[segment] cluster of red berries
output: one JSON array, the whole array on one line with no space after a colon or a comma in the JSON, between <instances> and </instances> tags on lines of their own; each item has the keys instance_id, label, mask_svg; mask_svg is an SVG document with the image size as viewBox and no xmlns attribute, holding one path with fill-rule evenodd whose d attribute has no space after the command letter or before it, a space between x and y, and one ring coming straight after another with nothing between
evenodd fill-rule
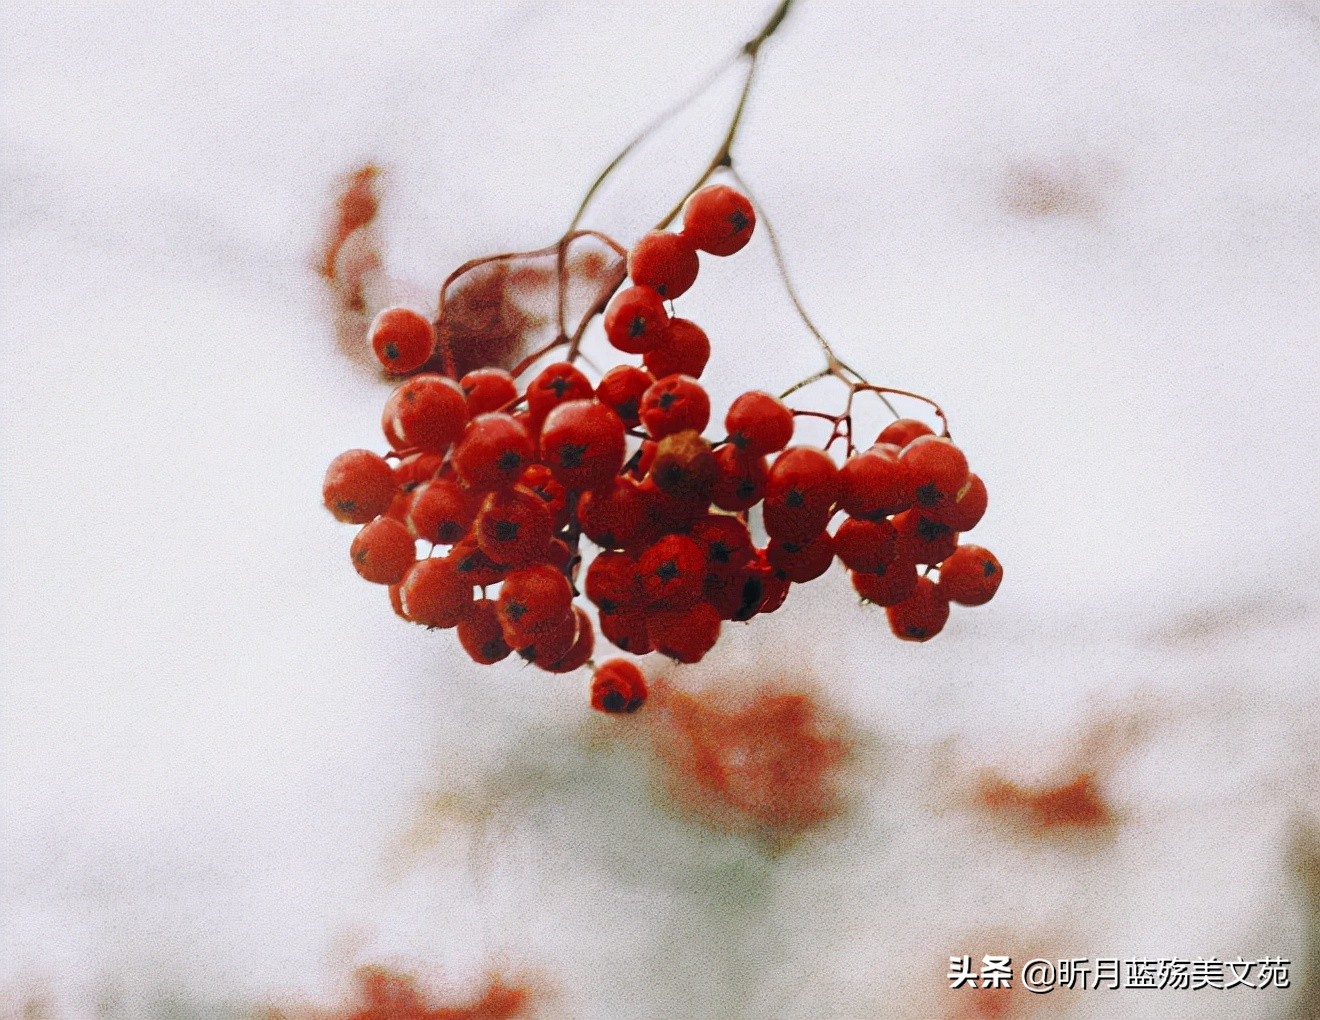
<instances>
[{"instance_id":1,"label":"cluster of red berries","mask_svg":"<svg viewBox=\"0 0 1320 1020\"><path fill-rule=\"evenodd\" d=\"M382 422L395 464L369 450L351 450L333 460L324 482L324 502L339 520L364 525L351 545L351 561L364 579L388 585L395 612L430 628L453 628L473 661L491 665L514 652L551 673L572 671L590 662L596 638L592 619L574 600L580 589L598 610L599 630L615 646L636 656L655 650L679 662L696 663L715 645L724 621L745 621L781 606L791 586L823 575L837 552L864 598L886 606L898 636L923 641L941 628L951 599L973 604L988 600L998 582L998 564L982 549L954 547L985 509L985 491L953 444L911 420L890 425L873 449L851 457L841 470L823 449L791 447L794 412L769 393L745 392L728 409L725 438L716 444L701 436L711 417L710 399L699 381L711 348L701 327L666 310L697 278L699 251L723 256L738 251L752 235L756 217L746 197L723 185L698 190L686 205L681 233L649 233L628 254L632 286L617 292L604 313L604 334L617 350L642 357L642 365L613 366L595 385L571 362L549 364L523 388L503 368L478 368L456 381L440 374L414 374L386 402ZM413 311L397 308L382 311L370 328L373 347L387 369L405 374L428 361L435 343L430 322ZM607 712L632 712L646 700L646 681L634 663L617 658L594 669L592 706ZM757 549L747 516L759 503L769 542ZM916 574L918 564L944 564L938 585ZM840 508L849 516L832 537L825 528ZM599 549L584 567L583 536ZM432 555L418 559L417 541L429 543Z\"/></svg>"}]
</instances>

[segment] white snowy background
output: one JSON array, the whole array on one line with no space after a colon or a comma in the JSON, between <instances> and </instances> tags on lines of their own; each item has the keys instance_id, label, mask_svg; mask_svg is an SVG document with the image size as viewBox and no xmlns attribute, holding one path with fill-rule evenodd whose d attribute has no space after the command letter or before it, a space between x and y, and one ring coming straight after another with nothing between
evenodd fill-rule
<instances>
[{"instance_id":1,"label":"white snowy background","mask_svg":"<svg viewBox=\"0 0 1320 1020\"><path fill-rule=\"evenodd\" d=\"M388 169L382 223L391 273L431 288L468 257L552 243L612 152L762 23L767 3L163 4L7 3L0 17L0 570L0 1017L243 1017L266 1004L347 1003L351 968L372 961L463 984L499 960L551 988L543 1013L574 1017L954 1017L965 1006L945 980L949 955L1289 957L1291 991L1099 992L1012 999L1010 1016L1295 1018L1320 1015L1306 965L1320 931L1296 865L1320 816L1320 8L1315 4L879 4L801 0L771 43L734 153L778 231L803 298L842 354L874 380L936 396L991 494L977 537L1006 564L1002 593L925 646L900 645L837 570L726 639L707 664L673 674L686 687L761 669L813 684L865 743L849 819L777 857L667 812L609 734L635 720L588 719L584 678L468 665L451 635L407 627L348 564L350 534L320 507L321 473L341 449L382 445L377 418L387 387L340 354L312 262L338 175L371 159ZM763 233L737 258L706 266L681 312L706 326L716 347L708 375L718 409L742 388L780 388L817 368L818 356L783 295ZM716 144L737 82L731 76L623 172L588 220L628 242L669 206ZM1119 821L1103 838L1030 841L969 803L982 767L1027 784L1066 780L1082 747ZM435 803L466 803L443 825L425 820Z\"/></svg>"}]
</instances>

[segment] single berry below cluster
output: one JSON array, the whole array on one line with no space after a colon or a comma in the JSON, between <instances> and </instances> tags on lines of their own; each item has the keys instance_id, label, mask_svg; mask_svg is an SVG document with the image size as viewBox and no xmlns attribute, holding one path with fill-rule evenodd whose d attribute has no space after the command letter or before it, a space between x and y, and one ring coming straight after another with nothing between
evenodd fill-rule
<instances>
[{"instance_id":1,"label":"single berry below cluster","mask_svg":"<svg viewBox=\"0 0 1320 1020\"><path fill-rule=\"evenodd\" d=\"M755 215L745 196L720 184L700 190L686 204L682 231L648 233L629 253L630 286L616 293L603 314L609 344L642 362L615 365L594 383L569 360L547 365L525 385L500 367L479 368L456 380L437 374L411 375L388 397L381 420L390 453L350 450L332 461L324 482L324 503L340 521L362 525L349 550L354 567L364 579L387 586L396 614L421 626L455 629L464 651L477 663L493 665L513 653L549 672L566 673L591 663L598 630L615 647L635 656L656 651L680 663L697 663L716 645L723 624L776 611L794 585L816 580L839 558L863 599L886 607L891 628L900 639L924 641L943 628L951 601L977 606L991 599L1001 579L999 563L985 549L957 544L986 511L986 489L954 444L913 419L894 421L867 451L852 451L840 467L826 449L793 444L796 414L780 399L758 390L741 394L726 411L722 439L706 439L712 404L700 381L711 346L702 328L665 308L695 283L701 253L727 255L742 249L754 231ZM410 373L430 358L435 338L425 317L405 309L386 309L371 326L371 343L388 371ZM615 658L595 668L591 705L610 714L636 711L646 700L646 680L634 663ZM756 544L751 515L757 507L768 541ZM596 608L596 624L577 598L580 593ZM828 526L840 511L845 518L832 534ZM418 541L431 548L419 559Z\"/></svg>"}]
</instances>

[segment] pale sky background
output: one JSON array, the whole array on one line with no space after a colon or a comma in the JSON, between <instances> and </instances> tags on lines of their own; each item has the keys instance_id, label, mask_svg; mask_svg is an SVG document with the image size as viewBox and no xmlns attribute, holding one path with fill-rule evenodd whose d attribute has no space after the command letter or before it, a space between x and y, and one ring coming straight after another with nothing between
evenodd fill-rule
<instances>
[{"instance_id":1,"label":"pale sky background","mask_svg":"<svg viewBox=\"0 0 1320 1020\"><path fill-rule=\"evenodd\" d=\"M1006 565L1001 595L924 646L900 645L836 570L747 627L730 628L715 657L672 678L693 688L748 674L813 686L869 748L851 775L857 805L847 821L780 857L676 817L648 795L636 757L610 741L628 721L588 718L584 679L469 665L452 636L405 626L346 558L351 534L319 505L324 465L344 448L377 447L385 386L340 355L311 261L338 176L369 159L388 168L382 220L390 272L429 294L455 265L480 254L552 244L592 178L624 141L759 26L770 3L6 4L0 19L0 973L0 1018L38 1000L56 1018L241 1018L265 1003L344 1003L352 966L376 961L462 983L501 959L554 987L543 1015L591 1018L958 1017L946 960L955 955L1291 957L1293 992L1094 993L1016 1001L1011 1016L1307 1017L1305 960L1320 932L1288 861L1297 826L1320 823L1320 432L1320 7L1315 4L893 4L802 0L769 45L735 153L777 228L802 296L841 354L875 381L935 396L991 496L976 537ZM718 412L743 388L779 389L817 368L818 356L783 295L763 233L736 259L707 264L684 308L716 346L707 377ZM979 768L995 766L1022 783L1056 780L1094 733L1126 734L1095 753L1121 824L1103 842L1026 844L966 803ZM588 220L627 243L671 204L717 142L736 81L730 76L623 171ZM492 812L484 838L459 820L422 854L398 850L434 797L461 794Z\"/></svg>"}]
</instances>

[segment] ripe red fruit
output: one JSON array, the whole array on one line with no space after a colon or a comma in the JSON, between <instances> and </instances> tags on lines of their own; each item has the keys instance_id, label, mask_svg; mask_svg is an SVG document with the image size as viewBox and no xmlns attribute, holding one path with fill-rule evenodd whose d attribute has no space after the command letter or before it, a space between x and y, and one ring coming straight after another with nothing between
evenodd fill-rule
<instances>
[{"instance_id":1,"label":"ripe red fruit","mask_svg":"<svg viewBox=\"0 0 1320 1020\"><path fill-rule=\"evenodd\" d=\"M906 600L885 608L891 630L896 636L903 640L923 642L938 634L947 621L950 612L948 600L928 577L919 577L914 592Z\"/></svg>"},{"instance_id":2,"label":"ripe red fruit","mask_svg":"<svg viewBox=\"0 0 1320 1020\"><path fill-rule=\"evenodd\" d=\"M987 508L988 496L986 488L980 477L973 473L956 501L932 508L931 515L958 532L970 531L980 522Z\"/></svg>"},{"instance_id":3,"label":"ripe red fruit","mask_svg":"<svg viewBox=\"0 0 1320 1020\"><path fill-rule=\"evenodd\" d=\"M898 551L898 538L896 530L889 520L882 518L873 521L847 517L839 526L834 536L834 553L848 569L865 573L876 572L894 560Z\"/></svg>"},{"instance_id":4,"label":"ripe red fruit","mask_svg":"<svg viewBox=\"0 0 1320 1020\"><path fill-rule=\"evenodd\" d=\"M749 391L736 398L730 406L725 421L729 442L750 455L764 455L781 450L791 441L794 430L794 420L791 410L778 399L770 394L758 391Z\"/></svg>"},{"instance_id":5,"label":"ripe red fruit","mask_svg":"<svg viewBox=\"0 0 1320 1020\"><path fill-rule=\"evenodd\" d=\"M472 530L479 546L494 562L511 567L545 557L553 535L553 522L547 505L538 495L520 486L510 490L490 494L477 515Z\"/></svg>"},{"instance_id":6,"label":"ripe red fruit","mask_svg":"<svg viewBox=\"0 0 1320 1020\"><path fill-rule=\"evenodd\" d=\"M457 634L461 645L473 661L482 665L490 665L501 661L511 653L511 649L504 639L497 612L497 605L494 600L481 599L473 602L466 616L458 623Z\"/></svg>"},{"instance_id":7,"label":"ripe red fruit","mask_svg":"<svg viewBox=\"0 0 1320 1020\"><path fill-rule=\"evenodd\" d=\"M439 374L425 374L412 377L397 388L388 399L386 434L396 449L412 448L443 454L461 435L469 417L465 394L455 381ZM396 437L403 445L395 442Z\"/></svg>"},{"instance_id":8,"label":"ripe red fruit","mask_svg":"<svg viewBox=\"0 0 1320 1020\"><path fill-rule=\"evenodd\" d=\"M718 468L709 442L691 429L665 436L659 441L649 474L657 488L675 499L700 504L704 510L709 504L714 487L718 479Z\"/></svg>"},{"instance_id":9,"label":"ripe red fruit","mask_svg":"<svg viewBox=\"0 0 1320 1020\"><path fill-rule=\"evenodd\" d=\"M611 485L582 494L578 508L578 517L584 535L596 544L606 549L634 548L648 531L649 525L643 500L636 482L625 476L615 478Z\"/></svg>"},{"instance_id":10,"label":"ripe red fruit","mask_svg":"<svg viewBox=\"0 0 1320 1020\"><path fill-rule=\"evenodd\" d=\"M696 250L691 240L682 234L654 231L642 237L628 254L628 273L634 284L649 287L666 299L673 300L689 289L698 275L699 262Z\"/></svg>"},{"instance_id":11,"label":"ripe red fruit","mask_svg":"<svg viewBox=\"0 0 1320 1020\"><path fill-rule=\"evenodd\" d=\"M710 403L708 394L696 379L681 375L674 375L659 380L650 386L643 395L639 413L640 420L652 438L658 440L678 432L690 430L700 433L708 424L710 416Z\"/></svg>"},{"instance_id":12,"label":"ripe red fruit","mask_svg":"<svg viewBox=\"0 0 1320 1020\"><path fill-rule=\"evenodd\" d=\"M510 572L504 581L497 599L497 610L506 642L512 647L523 648L530 644L538 635L547 633L559 626L571 612L573 589L563 573L549 564L542 563L525 566Z\"/></svg>"},{"instance_id":13,"label":"ripe red fruit","mask_svg":"<svg viewBox=\"0 0 1320 1020\"><path fill-rule=\"evenodd\" d=\"M727 185L711 185L701 189L691 196L685 207L683 217L683 233L697 249L719 256L732 255L744 247L752 235L756 220L755 213L749 199Z\"/></svg>"},{"instance_id":14,"label":"ripe red fruit","mask_svg":"<svg viewBox=\"0 0 1320 1020\"><path fill-rule=\"evenodd\" d=\"M700 661L717 643L722 621L716 609L707 602L699 601L686 607L657 609L650 611L647 618L647 631L655 650L680 663L693 664Z\"/></svg>"},{"instance_id":15,"label":"ripe red fruit","mask_svg":"<svg viewBox=\"0 0 1320 1020\"><path fill-rule=\"evenodd\" d=\"M400 491L404 493L414 492L424 483L433 479L446 477L452 474L452 470L448 466L442 454L420 452L403 457L393 468L394 479Z\"/></svg>"},{"instance_id":16,"label":"ripe red fruit","mask_svg":"<svg viewBox=\"0 0 1320 1020\"><path fill-rule=\"evenodd\" d=\"M615 412L594 400L575 400L557 405L547 416L542 427L540 442L542 460L566 488L577 491L596 489L611 482L622 468L626 453L624 424Z\"/></svg>"},{"instance_id":17,"label":"ripe red fruit","mask_svg":"<svg viewBox=\"0 0 1320 1020\"><path fill-rule=\"evenodd\" d=\"M679 608L692 605L700 599L705 575L706 551L691 537L680 535L666 535L642 552L637 561L637 570L644 600L647 605L669 608Z\"/></svg>"},{"instance_id":18,"label":"ripe red fruit","mask_svg":"<svg viewBox=\"0 0 1320 1020\"><path fill-rule=\"evenodd\" d=\"M915 590L918 578L915 562L900 555L887 564L873 571L865 572L854 570L849 573L854 588L863 599L878 605L887 606L899 603L909 598Z\"/></svg>"},{"instance_id":19,"label":"ripe red fruit","mask_svg":"<svg viewBox=\"0 0 1320 1020\"><path fill-rule=\"evenodd\" d=\"M653 650L647 629L646 616L640 611L629 611L610 614L600 614L600 626L602 635L623 651L636 655L644 655Z\"/></svg>"},{"instance_id":20,"label":"ripe red fruit","mask_svg":"<svg viewBox=\"0 0 1320 1020\"><path fill-rule=\"evenodd\" d=\"M907 469L915 496L915 504L921 507L932 508L953 502L970 479L966 457L950 440L934 436L919 436L902 449L898 459Z\"/></svg>"},{"instance_id":21,"label":"ripe red fruit","mask_svg":"<svg viewBox=\"0 0 1320 1020\"><path fill-rule=\"evenodd\" d=\"M579 369L567 362L558 362L547 366L528 384L527 391L528 411L531 423L537 431L551 410L558 405L569 401L591 399L594 395L594 390L589 380Z\"/></svg>"},{"instance_id":22,"label":"ripe red fruit","mask_svg":"<svg viewBox=\"0 0 1320 1020\"><path fill-rule=\"evenodd\" d=\"M387 511L398 490L398 486L389 463L382 457L368 450L348 450L334 458L327 469L323 484L323 502L339 522L365 524Z\"/></svg>"},{"instance_id":23,"label":"ripe red fruit","mask_svg":"<svg viewBox=\"0 0 1320 1020\"><path fill-rule=\"evenodd\" d=\"M417 561L409 569L399 585L400 599L404 613L413 622L432 628L451 628L457 626L472 606L473 587L459 572L454 563L445 558L430 558Z\"/></svg>"},{"instance_id":24,"label":"ripe red fruit","mask_svg":"<svg viewBox=\"0 0 1320 1020\"><path fill-rule=\"evenodd\" d=\"M711 514L694 523L688 532L705 550L707 579L712 572L731 577L744 569L755 558L755 549L745 523L735 516L720 514Z\"/></svg>"},{"instance_id":25,"label":"ripe red fruit","mask_svg":"<svg viewBox=\"0 0 1320 1020\"><path fill-rule=\"evenodd\" d=\"M390 307L379 312L368 328L368 339L378 359L387 371L397 374L413 372L432 357L436 340L432 322L412 309L401 307Z\"/></svg>"},{"instance_id":26,"label":"ripe red fruit","mask_svg":"<svg viewBox=\"0 0 1320 1020\"><path fill-rule=\"evenodd\" d=\"M457 570L472 586L482 588L502 582L506 576L508 568L504 565L495 562L481 549L475 538L469 536L453 546L446 558L453 561Z\"/></svg>"},{"instance_id":27,"label":"ripe red fruit","mask_svg":"<svg viewBox=\"0 0 1320 1020\"><path fill-rule=\"evenodd\" d=\"M699 379L708 362L711 351L711 345L707 334L693 322L680 318L673 318L663 341L643 355L643 362L648 370L657 380L676 373Z\"/></svg>"},{"instance_id":28,"label":"ripe red fruit","mask_svg":"<svg viewBox=\"0 0 1320 1020\"><path fill-rule=\"evenodd\" d=\"M669 316L657 291L649 286L634 286L619 291L609 303L604 316L604 329L608 340L617 350L636 355L643 354L663 341L669 322Z\"/></svg>"},{"instance_id":29,"label":"ripe red fruit","mask_svg":"<svg viewBox=\"0 0 1320 1020\"><path fill-rule=\"evenodd\" d=\"M916 507L893 518L892 522L898 534L901 554L919 564L936 566L955 551L957 547L958 536L949 525L943 523L926 511Z\"/></svg>"},{"instance_id":30,"label":"ripe red fruit","mask_svg":"<svg viewBox=\"0 0 1320 1020\"><path fill-rule=\"evenodd\" d=\"M911 507L915 498L914 486L907 465L898 458L898 449L888 444L881 444L848 458L840 470L840 509L851 516L864 519L880 519Z\"/></svg>"},{"instance_id":31,"label":"ripe red fruit","mask_svg":"<svg viewBox=\"0 0 1320 1020\"><path fill-rule=\"evenodd\" d=\"M535 458L535 448L531 435L523 424L510 415L499 413L488 413L477 416L469 422L453 454L453 464L460 478L469 488L483 490L506 488L515 484L525 469Z\"/></svg>"},{"instance_id":32,"label":"ripe red fruit","mask_svg":"<svg viewBox=\"0 0 1320 1020\"><path fill-rule=\"evenodd\" d=\"M594 629L587 613L579 607L573 606L574 640L566 651L552 659L540 651L531 661L540 668L555 674L562 674L574 671L587 663L594 650Z\"/></svg>"},{"instance_id":33,"label":"ripe red fruit","mask_svg":"<svg viewBox=\"0 0 1320 1020\"><path fill-rule=\"evenodd\" d=\"M784 542L804 544L824 531L831 517L840 486L837 467L825 451L812 447L795 447L784 451L777 457L769 472L763 507L765 528L770 536Z\"/></svg>"},{"instance_id":34,"label":"ripe red fruit","mask_svg":"<svg viewBox=\"0 0 1320 1020\"><path fill-rule=\"evenodd\" d=\"M763 498L768 478L769 469L765 457L746 454L730 443L717 448L714 453L717 470L716 484L712 492L712 500L716 506L726 511L737 512L748 510Z\"/></svg>"},{"instance_id":35,"label":"ripe red fruit","mask_svg":"<svg viewBox=\"0 0 1320 1020\"><path fill-rule=\"evenodd\" d=\"M933 430L923 422L915 419L903 418L892 422L882 430L876 440L876 444L891 444L901 449L917 438L924 435L934 435Z\"/></svg>"},{"instance_id":36,"label":"ripe red fruit","mask_svg":"<svg viewBox=\"0 0 1320 1020\"><path fill-rule=\"evenodd\" d=\"M947 599L969 606L983 605L993 598L1002 580L1002 567L996 557L989 551L979 546L968 545L959 547L940 565L938 589Z\"/></svg>"},{"instance_id":37,"label":"ripe red fruit","mask_svg":"<svg viewBox=\"0 0 1320 1020\"><path fill-rule=\"evenodd\" d=\"M827 572L834 558L833 538L827 532L823 532L804 544L784 542L772 538L766 549L767 561L793 583L804 583L814 580Z\"/></svg>"},{"instance_id":38,"label":"ripe red fruit","mask_svg":"<svg viewBox=\"0 0 1320 1020\"><path fill-rule=\"evenodd\" d=\"M472 416L502 410L518 397L519 392L516 382L510 373L502 369L493 367L486 367L473 370L462 377L459 382L467 397L469 412Z\"/></svg>"},{"instance_id":39,"label":"ripe red fruit","mask_svg":"<svg viewBox=\"0 0 1320 1020\"><path fill-rule=\"evenodd\" d=\"M462 539L470 530L480 505L476 497L453 480L441 479L424 484L415 491L409 510L407 523L416 536L434 544L452 545Z\"/></svg>"},{"instance_id":40,"label":"ripe red fruit","mask_svg":"<svg viewBox=\"0 0 1320 1020\"><path fill-rule=\"evenodd\" d=\"M638 414L642 395L654 381L647 371L632 365L618 365L606 372L596 387L596 397L600 402L614 411L628 428L640 425Z\"/></svg>"},{"instance_id":41,"label":"ripe red fruit","mask_svg":"<svg viewBox=\"0 0 1320 1020\"><path fill-rule=\"evenodd\" d=\"M588 599L598 607L602 616L610 615L639 609L642 597L637 565L628 554L606 550L597 555L586 572L584 583L584 591Z\"/></svg>"},{"instance_id":42,"label":"ripe red fruit","mask_svg":"<svg viewBox=\"0 0 1320 1020\"><path fill-rule=\"evenodd\" d=\"M569 652L577 635L577 607L573 606L563 618L553 626L535 635L525 644L517 648L518 655L526 662L545 665L557 661Z\"/></svg>"},{"instance_id":43,"label":"ripe red fruit","mask_svg":"<svg viewBox=\"0 0 1320 1020\"><path fill-rule=\"evenodd\" d=\"M550 513L556 531L565 526L568 522L570 517L567 498L567 490L553 475L549 467L542 464L531 464L525 469L518 482L520 486L533 492L545 502Z\"/></svg>"},{"instance_id":44,"label":"ripe red fruit","mask_svg":"<svg viewBox=\"0 0 1320 1020\"><path fill-rule=\"evenodd\" d=\"M364 526L356 535L350 547L350 555L355 569L366 581L390 585L400 582L409 568L416 561L416 548L414 538L405 525L390 517L381 517Z\"/></svg>"},{"instance_id":45,"label":"ripe red fruit","mask_svg":"<svg viewBox=\"0 0 1320 1020\"><path fill-rule=\"evenodd\" d=\"M632 662L622 659L611 659L601 664L594 674L591 687L591 702L593 709L610 714L622 714L636 712L644 703L647 696L647 686L641 670Z\"/></svg>"}]
</instances>

